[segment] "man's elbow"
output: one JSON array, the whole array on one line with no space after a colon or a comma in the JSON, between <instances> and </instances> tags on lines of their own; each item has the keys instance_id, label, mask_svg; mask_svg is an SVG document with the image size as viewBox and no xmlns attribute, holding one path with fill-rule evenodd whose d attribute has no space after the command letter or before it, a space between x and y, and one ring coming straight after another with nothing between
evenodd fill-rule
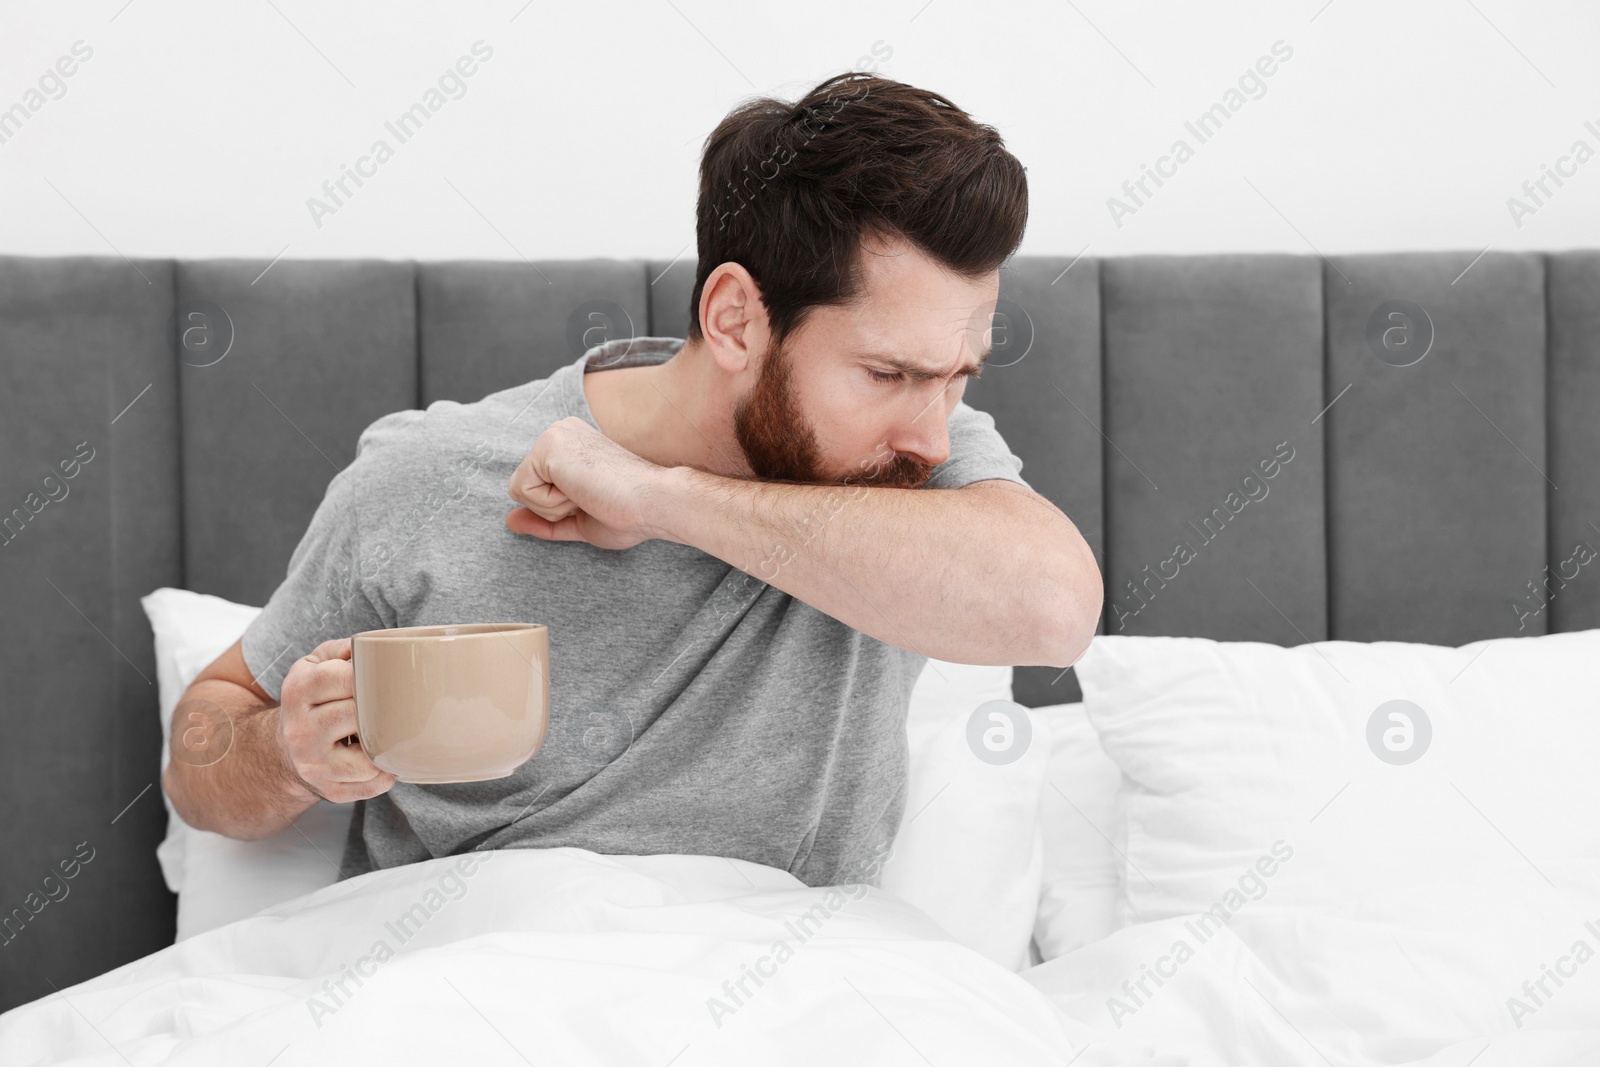
<instances>
[{"instance_id":1,"label":"man's elbow","mask_svg":"<svg viewBox=\"0 0 1600 1067\"><path fill-rule=\"evenodd\" d=\"M1042 654L1041 664L1064 669L1073 666L1082 656L1091 642L1098 624L1098 614L1086 621L1077 614L1070 612L1063 623L1058 612L1054 639Z\"/></svg>"},{"instance_id":2,"label":"man's elbow","mask_svg":"<svg viewBox=\"0 0 1600 1067\"><path fill-rule=\"evenodd\" d=\"M1043 652L1042 664L1065 669L1076 663L1087 649L1100 624L1104 592L1100 573L1091 556L1088 567L1074 571L1057 586L1047 605L1048 613L1040 628L1040 633L1049 635L1050 640Z\"/></svg>"},{"instance_id":3,"label":"man's elbow","mask_svg":"<svg viewBox=\"0 0 1600 1067\"><path fill-rule=\"evenodd\" d=\"M180 761L170 761L161 776L161 787L176 813L185 824L194 829L204 830L210 828L204 825L199 812L195 810L181 780Z\"/></svg>"}]
</instances>

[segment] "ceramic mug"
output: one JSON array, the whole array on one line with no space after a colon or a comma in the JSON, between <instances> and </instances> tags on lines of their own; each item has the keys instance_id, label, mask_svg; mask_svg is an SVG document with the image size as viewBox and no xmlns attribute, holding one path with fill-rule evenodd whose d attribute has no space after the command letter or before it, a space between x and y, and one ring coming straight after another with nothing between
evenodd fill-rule
<instances>
[{"instance_id":1,"label":"ceramic mug","mask_svg":"<svg viewBox=\"0 0 1600 1067\"><path fill-rule=\"evenodd\" d=\"M354 634L351 649L359 743L373 763L402 782L424 784L472 782L507 777L538 751L548 731L550 695L548 626L524 623L470 623L381 629Z\"/></svg>"}]
</instances>

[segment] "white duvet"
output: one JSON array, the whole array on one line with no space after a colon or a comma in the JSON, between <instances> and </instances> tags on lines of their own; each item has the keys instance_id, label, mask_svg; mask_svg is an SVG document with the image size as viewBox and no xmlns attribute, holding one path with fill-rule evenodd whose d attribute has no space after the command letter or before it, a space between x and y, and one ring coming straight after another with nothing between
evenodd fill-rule
<instances>
[{"instance_id":1,"label":"white duvet","mask_svg":"<svg viewBox=\"0 0 1600 1067\"><path fill-rule=\"evenodd\" d=\"M1024 976L1072 1020L1101 1033L1092 1049L1156 1049L1194 1067L1232 1065L1349 1067L1598 1067L1600 1059L1600 973L1569 978L1520 1028L1505 1012L1506 995L1519 993L1530 944L1484 938L1506 933L1467 926L1445 934L1384 922L1355 922L1288 914L1244 913L1224 927L1204 929L1205 939L1195 936L1197 915L1129 926L1092 945L1030 969ZM1553 963L1564 949L1554 946L1544 960Z\"/></svg>"},{"instance_id":2,"label":"white duvet","mask_svg":"<svg viewBox=\"0 0 1600 1067\"><path fill-rule=\"evenodd\" d=\"M736 860L692 856L614 857L562 848L499 851L405 866L352 879L186 941L0 1016L0 1064L246 1064L257 1067L328 1063L638 1064L650 1067L761 1063L1177 1065L1410 1064L1438 1067L1600 1064L1600 962L1572 982L1523 1029L1471 1040L1448 1040L1454 1012L1482 1009L1463 998L1475 975L1452 979L1452 947L1374 923L1311 931L1304 919L1243 913L1180 965L1159 962L1185 934L1185 918L1142 924L1017 975L953 941L925 915L892 894L862 886L810 889L785 872ZM1408 950L1422 972L1390 988L1363 969L1391 941ZM1113 1011L1107 999L1157 965L1173 976L1138 987Z\"/></svg>"},{"instance_id":3,"label":"white duvet","mask_svg":"<svg viewBox=\"0 0 1600 1067\"><path fill-rule=\"evenodd\" d=\"M741 861L694 856L606 856L571 848L474 853L471 864L446 858L363 875L194 938L0 1016L0 1062L10 1067L36 1063L249 1065L482 1063L691 1065L714 1063L1062 1063L1070 1041L1048 1000L1021 978L951 940L923 914L894 896L862 886L812 890L785 872Z\"/></svg>"}]
</instances>

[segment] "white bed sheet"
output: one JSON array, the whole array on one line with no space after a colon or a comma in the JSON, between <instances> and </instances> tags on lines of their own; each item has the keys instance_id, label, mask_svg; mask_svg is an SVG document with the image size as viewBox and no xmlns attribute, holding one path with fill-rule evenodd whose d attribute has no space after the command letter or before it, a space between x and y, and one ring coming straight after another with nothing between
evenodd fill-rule
<instances>
[{"instance_id":1,"label":"white bed sheet","mask_svg":"<svg viewBox=\"0 0 1600 1067\"><path fill-rule=\"evenodd\" d=\"M1392 997L1384 983L1364 984L1361 979L1392 944L1402 944L1423 973L1411 976L1415 993L1447 1013L1471 979L1451 977L1454 954L1450 940L1434 940L1432 954L1418 932L1387 924L1330 924L1327 930L1301 916L1240 914L1201 944L1192 932L1193 917L1180 917L1123 928L1101 941L1030 969L1023 975L1080 1028L1068 1028L1095 1048L1150 1049L1192 1067L1316 1065L1322 1067L1589 1067L1600 1062L1600 1003L1589 990L1569 988L1547 1004L1548 1012L1517 1030L1489 1013L1457 1018L1461 1030L1478 1030L1476 1036L1438 1039L1414 1013L1415 1003ZM1502 952L1511 974L1525 967L1519 947L1507 942ZM1340 947L1306 958L1301 939ZM1171 949L1182 940L1195 951L1179 964ZM1157 965L1171 975L1158 982L1146 972ZM1084 1036L1085 1029L1096 1031L1105 1044ZM1465 930L1456 944L1475 935Z\"/></svg>"},{"instance_id":2,"label":"white bed sheet","mask_svg":"<svg viewBox=\"0 0 1600 1067\"><path fill-rule=\"evenodd\" d=\"M1508 940L1501 957L1484 955L1480 929L1449 936L1373 922L1312 930L1304 917L1246 910L1217 932L1147 996L1131 997L1122 988L1194 935L1185 917L1140 924L1016 975L950 938L929 917L893 894L863 887L813 890L781 871L742 861L696 856L611 856L562 848L490 852L464 873L453 858L409 865L342 882L186 941L0 1016L0 1064L244 1064L280 1067L329 1062L638 1064L655 1067L732 1063L1072 1064L1076 1067L1257 1065L1559 1067L1600 1062L1600 999L1578 978L1523 1028L1461 1018L1462 1033L1481 1023L1485 1037L1441 1039L1449 1014L1419 1019L1418 1004L1470 1004L1462 995L1502 966L1509 977L1526 971L1526 947ZM1411 1001L1362 979L1379 943L1393 940L1423 972ZM1470 942L1478 965L1451 977ZM1107 1000L1119 992L1135 1010L1111 1012Z\"/></svg>"},{"instance_id":3,"label":"white bed sheet","mask_svg":"<svg viewBox=\"0 0 1600 1067\"><path fill-rule=\"evenodd\" d=\"M865 887L809 889L788 873L743 861L699 856L604 856L573 848L495 851L466 875L448 858L384 870L346 881L190 939L0 1016L0 1064L175 1064L499 1063L630 1064L683 1067L709 1063L922 1062L1060 1064L1070 1042L1049 1000L1017 975L949 939L930 918L894 895ZM367 974L331 990L348 965ZM758 987L749 973L769 972Z\"/></svg>"}]
</instances>

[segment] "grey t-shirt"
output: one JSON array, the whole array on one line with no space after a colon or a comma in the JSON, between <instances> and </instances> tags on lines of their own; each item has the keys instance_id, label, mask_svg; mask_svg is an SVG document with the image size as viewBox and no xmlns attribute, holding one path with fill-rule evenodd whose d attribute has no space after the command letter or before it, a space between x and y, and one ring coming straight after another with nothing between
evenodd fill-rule
<instances>
[{"instance_id":1,"label":"grey t-shirt","mask_svg":"<svg viewBox=\"0 0 1600 1067\"><path fill-rule=\"evenodd\" d=\"M578 375L667 360L684 344L679 338L637 338L600 345L550 375L465 404L447 400L386 415L362 431L354 461L333 478L289 564L287 577L242 637L243 657L263 689L276 699L289 666L324 641L371 629L479 621L535 621L551 628L551 722L542 749L508 778L474 784L396 784L384 795L358 803L340 877L482 848L572 846L609 854L693 853L736 857L789 871L810 886L876 881L877 863L890 847L904 810L908 763L905 723L911 693L926 657L874 639L714 556L675 541L649 540L621 552L515 534L505 527L508 480L546 426L573 414L595 425ZM923 487L952 488L992 477L1028 484L990 416L961 402L949 418L950 454Z\"/></svg>"}]
</instances>

